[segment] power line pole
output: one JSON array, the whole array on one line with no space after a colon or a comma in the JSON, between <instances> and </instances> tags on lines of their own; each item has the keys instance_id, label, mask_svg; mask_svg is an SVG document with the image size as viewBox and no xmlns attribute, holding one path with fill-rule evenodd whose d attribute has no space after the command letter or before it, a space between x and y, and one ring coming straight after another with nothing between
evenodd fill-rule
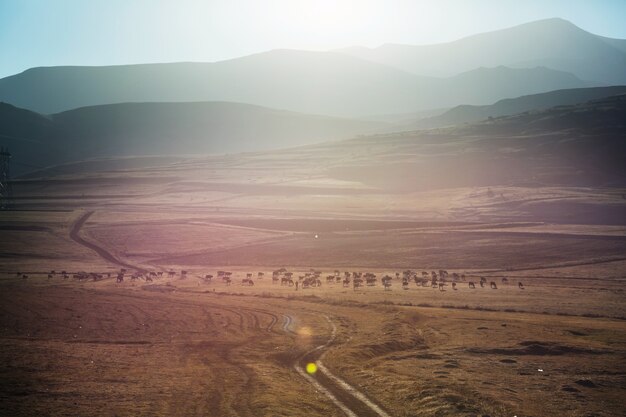
<instances>
[{"instance_id":1,"label":"power line pole","mask_svg":"<svg viewBox=\"0 0 626 417\"><path fill-rule=\"evenodd\" d=\"M0 147L0 210L9 209L12 195L12 191L10 179L10 163L11 155L8 150L8 148Z\"/></svg>"}]
</instances>

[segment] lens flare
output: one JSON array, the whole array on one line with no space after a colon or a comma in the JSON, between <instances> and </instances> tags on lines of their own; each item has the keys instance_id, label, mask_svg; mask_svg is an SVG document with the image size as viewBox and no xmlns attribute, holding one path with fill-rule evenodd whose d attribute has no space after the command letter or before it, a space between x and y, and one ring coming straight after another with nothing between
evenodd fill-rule
<instances>
[{"instance_id":1,"label":"lens flare","mask_svg":"<svg viewBox=\"0 0 626 417\"><path fill-rule=\"evenodd\" d=\"M309 363L306 365L306 369L307 373L311 374L315 374L317 371L317 365L314 363Z\"/></svg>"}]
</instances>

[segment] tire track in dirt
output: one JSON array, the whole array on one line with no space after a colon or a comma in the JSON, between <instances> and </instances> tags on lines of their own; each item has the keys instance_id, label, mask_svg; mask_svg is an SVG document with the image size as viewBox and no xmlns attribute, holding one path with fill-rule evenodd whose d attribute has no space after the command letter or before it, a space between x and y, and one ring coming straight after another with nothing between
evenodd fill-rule
<instances>
[{"instance_id":1,"label":"tire track in dirt","mask_svg":"<svg viewBox=\"0 0 626 417\"><path fill-rule=\"evenodd\" d=\"M137 270L143 272L148 272L146 269L123 261L119 259L103 247L86 240L80 236L80 231L89 218L94 214L94 211L87 211L74 222L69 233L70 238L77 243L97 253L102 258L109 262L123 267Z\"/></svg>"},{"instance_id":2,"label":"tire track in dirt","mask_svg":"<svg viewBox=\"0 0 626 417\"><path fill-rule=\"evenodd\" d=\"M314 348L306 352L297 359L293 366L296 371L311 384L325 395L339 408L349 417L391 417L390 415L355 388L329 371L323 364L321 360L326 352L326 349L335 341L337 333L336 327L329 317L324 316L331 326L331 335L325 343ZM284 315L283 330L293 334L297 334L290 327L293 322L292 316ZM317 364L317 371L312 376L305 371L307 364L311 362Z\"/></svg>"}]
</instances>

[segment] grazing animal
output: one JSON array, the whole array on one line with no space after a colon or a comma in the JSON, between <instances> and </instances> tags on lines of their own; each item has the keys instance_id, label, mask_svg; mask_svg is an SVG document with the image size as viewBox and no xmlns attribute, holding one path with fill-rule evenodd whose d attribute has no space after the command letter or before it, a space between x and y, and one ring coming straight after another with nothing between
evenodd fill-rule
<instances>
[{"instance_id":1,"label":"grazing animal","mask_svg":"<svg viewBox=\"0 0 626 417\"><path fill-rule=\"evenodd\" d=\"M227 284L225 285L230 286L231 282L231 278L227 276L226 275L223 279L223 281Z\"/></svg>"},{"instance_id":2,"label":"grazing animal","mask_svg":"<svg viewBox=\"0 0 626 417\"><path fill-rule=\"evenodd\" d=\"M452 282L452 288L453 290L457 290L456 286L456 282Z\"/></svg>"},{"instance_id":3,"label":"grazing animal","mask_svg":"<svg viewBox=\"0 0 626 417\"><path fill-rule=\"evenodd\" d=\"M345 288L349 287L349 286L351 282L349 278L344 278L342 282L343 287Z\"/></svg>"},{"instance_id":4,"label":"grazing animal","mask_svg":"<svg viewBox=\"0 0 626 417\"><path fill-rule=\"evenodd\" d=\"M124 275L125 274L121 273L117 275L116 282L119 283L123 282L124 280Z\"/></svg>"},{"instance_id":5,"label":"grazing animal","mask_svg":"<svg viewBox=\"0 0 626 417\"><path fill-rule=\"evenodd\" d=\"M21 275L22 279L27 279L28 277L28 275L24 274Z\"/></svg>"},{"instance_id":6,"label":"grazing animal","mask_svg":"<svg viewBox=\"0 0 626 417\"><path fill-rule=\"evenodd\" d=\"M254 286L254 281L250 278L245 278L244 280L243 278L241 284L243 285ZM250 276L253 274L249 274Z\"/></svg>"},{"instance_id":7,"label":"grazing animal","mask_svg":"<svg viewBox=\"0 0 626 417\"><path fill-rule=\"evenodd\" d=\"M147 275L145 280L147 281L145 282L153 282L153 280L151 276L149 275Z\"/></svg>"},{"instance_id":8,"label":"grazing animal","mask_svg":"<svg viewBox=\"0 0 626 417\"><path fill-rule=\"evenodd\" d=\"M50 279L54 276L52 274L48 274L47 277L49 279Z\"/></svg>"},{"instance_id":9,"label":"grazing animal","mask_svg":"<svg viewBox=\"0 0 626 417\"><path fill-rule=\"evenodd\" d=\"M402 284L403 290L408 290L409 282L407 279L403 279Z\"/></svg>"},{"instance_id":10,"label":"grazing animal","mask_svg":"<svg viewBox=\"0 0 626 417\"><path fill-rule=\"evenodd\" d=\"M490 284L491 289L497 289L497 286L495 282L493 281L491 281Z\"/></svg>"},{"instance_id":11,"label":"grazing animal","mask_svg":"<svg viewBox=\"0 0 626 417\"><path fill-rule=\"evenodd\" d=\"M481 280L479 283L482 289L483 287L484 289L484 283L485 285L484 281Z\"/></svg>"},{"instance_id":12,"label":"grazing animal","mask_svg":"<svg viewBox=\"0 0 626 417\"><path fill-rule=\"evenodd\" d=\"M473 281L469 281L468 283L468 287L471 289L475 289L476 287L475 288L475 283Z\"/></svg>"},{"instance_id":13,"label":"grazing animal","mask_svg":"<svg viewBox=\"0 0 626 417\"><path fill-rule=\"evenodd\" d=\"M503 284L508 284L508 278L504 277L503 276L502 280L501 280Z\"/></svg>"},{"instance_id":14,"label":"grazing animal","mask_svg":"<svg viewBox=\"0 0 626 417\"><path fill-rule=\"evenodd\" d=\"M440 291L444 291L444 289L445 283L443 282L439 282L438 286Z\"/></svg>"},{"instance_id":15,"label":"grazing animal","mask_svg":"<svg viewBox=\"0 0 626 417\"><path fill-rule=\"evenodd\" d=\"M518 282L518 288L521 289L525 289L524 284L522 282Z\"/></svg>"},{"instance_id":16,"label":"grazing animal","mask_svg":"<svg viewBox=\"0 0 626 417\"><path fill-rule=\"evenodd\" d=\"M383 282L384 290L391 290L391 286L392 286L391 280L384 280Z\"/></svg>"},{"instance_id":17,"label":"grazing animal","mask_svg":"<svg viewBox=\"0 0 626 417\"><path fill-rule=\"evenodd\" d=\"M258 272L257 274L257 278L260 279L262 279L264 277L264 273L262 272Z\"/></svg>"}]
</instances>

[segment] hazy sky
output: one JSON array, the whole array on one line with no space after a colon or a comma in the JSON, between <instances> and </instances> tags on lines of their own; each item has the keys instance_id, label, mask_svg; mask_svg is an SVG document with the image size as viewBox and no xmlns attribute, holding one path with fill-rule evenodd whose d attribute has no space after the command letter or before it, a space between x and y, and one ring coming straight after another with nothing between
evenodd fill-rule
<instances>
[{"instance_id":1,"label":"hazy sky","mask_svg":"<svg viewBox=\"0 0 626 417\"><path fill-rule=\"evenodd\" d=\"M449 41L473 34L545 18L562 17L591 32L609 37L626 38L626 0L435 0L431 1L399 0L136 0L0 0L0 78L36 66L67 65L98 65L155 62L188 61L216 61L277 48L315 49L322 50L357 45L374 47L384 43L425 44Z\"/></svg>"}]
</instances>

